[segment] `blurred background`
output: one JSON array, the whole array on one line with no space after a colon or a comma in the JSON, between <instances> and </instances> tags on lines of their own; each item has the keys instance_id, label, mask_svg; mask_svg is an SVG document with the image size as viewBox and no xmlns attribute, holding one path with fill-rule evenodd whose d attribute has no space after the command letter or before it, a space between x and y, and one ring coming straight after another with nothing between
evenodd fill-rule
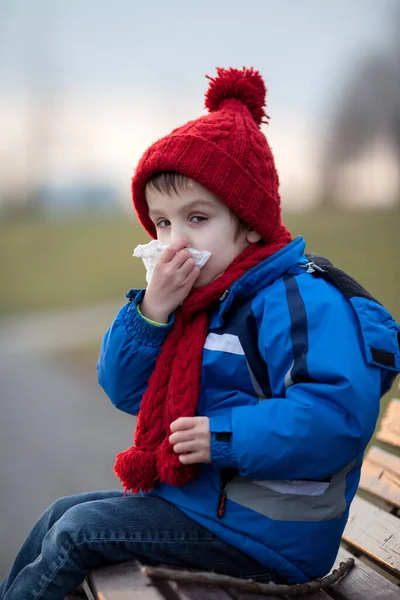
<instances>
[{"instance_id":1,"label":"blurred background","mask_svg":"<svg viewBox=\"0 0 400 600\"><path fill-rule=\"evenodd\" d=\"M149 241L135 220L130 200L130 180L137 160L148 145L174 128L203 113L206 74L214 75L216 66L254 66L262 73L268 86L267 111L272 121L263 128L272 147L280 175L284 220L294 234L305 235L308 250L324 255L352 274L400 320L400 273L398 255L400 220L400 8L397 0L218 0L186 1L86 0L79 2L40 0L1 0L0 5L0 535L0 579L6 573L19 546L40 513L57 497L90 490L120 487L112 472L115 453L130 445L134 419L115 410L97 384L96 363L101 336L124 301L124 292L145 285L143 265L131 256L135 245ZM382 402L383 409L393 391Z\"/></svg>"}]
</instances>

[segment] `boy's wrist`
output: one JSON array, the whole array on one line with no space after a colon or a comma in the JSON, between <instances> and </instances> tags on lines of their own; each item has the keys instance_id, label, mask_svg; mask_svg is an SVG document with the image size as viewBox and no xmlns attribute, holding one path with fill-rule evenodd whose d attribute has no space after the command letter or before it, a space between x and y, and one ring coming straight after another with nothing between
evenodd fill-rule
<instances>
[{"instance_id":1,"label":"boy's wrist","mask_svg":"<svg viewBox=\"0 0 400 600\"><path fill-rule=\"evenodd\" d=\"M169 314L165 314L165 313L150 306L146 300L146 295L145 295L140 305L140 311L143 316L152 321L156 322L160 324L167 324L169 319Z\"/></svg>"},{"instance_id":2,"label":"boy's wrist","mask_svg":"<svg viewBox=\"0 0 400 600\"><path fill-rule=\"evenodd\" d=\"M147 318L142 314L140 306L140 303L136 306L138 314L141 316L142 320L143 319L148 323L154 326L163 328L168 326L169 324L170 323L164 324L166 323L160 323Z\"/></svg>"},{"instance_id":3,"label":"boy's wrist","mask_svg":"<svg viewBox=\"0 0 400 600\"><path fill-rule=\"evenodd\" d=\"M158 325L152 324L140 314L138 307L141 303L143 299L145 290L132 290L127 294L124 295L130 300L122 309L123 319L127 333L139 343L149 346L157 347L161 346L164 342L173 325L174 319L174 315L172 315L168 323L164 325Z\"/></svg>"}]
</instances>

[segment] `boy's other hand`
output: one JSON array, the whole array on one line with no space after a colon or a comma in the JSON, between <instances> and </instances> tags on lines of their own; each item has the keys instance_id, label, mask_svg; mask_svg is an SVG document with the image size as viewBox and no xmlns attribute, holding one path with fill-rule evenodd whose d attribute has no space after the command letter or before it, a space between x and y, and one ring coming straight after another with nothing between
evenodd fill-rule
<instances>
[{"instance_id":1,"label":"boy's other hand","mask_svg":"<svg viewBox=\"0 0 400 600\"><path fill-rule=\"evenodd\" d=\"M188 240L176 240L161 254L159 262L155 267L140 307L142 314L149 319L161 323L167 323L171 313L175 311L188 295L200 273L200 269L196 265L190 254L186 249L189 245Z\"/></svg>"},{"instance_id":2,"label":"boy's other hand","mask_svg":"<svg viewBox=\"0 0 400 600\"><path fill-rule=\"evenodd\" d=\"M180 462L186 465L198 463L211 463L211 437L208 417L182 417L171 423L170 428L172 432L169 439L175 453L179 454L179 458Z\"/></svg>"}]
</instances>

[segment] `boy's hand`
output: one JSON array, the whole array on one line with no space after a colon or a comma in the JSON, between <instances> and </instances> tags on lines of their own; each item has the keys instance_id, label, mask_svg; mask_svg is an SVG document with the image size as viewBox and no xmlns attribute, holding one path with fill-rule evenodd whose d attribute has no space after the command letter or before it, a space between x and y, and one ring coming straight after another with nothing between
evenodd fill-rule
<instances>
[{"instance_id":1,"label":"boy's hand","mask_svg":"<svg viewBox=\"0 0 400 600\"><path fill-rule=\"evenodd\" d=\"M186 465L198 463L211 463L211 436L209 428L209 417L182 417L172 422L170 428L172 432L169 439L175 453L179 454L179 458L180 462Z\"/></svg>"},{"instance_id":2,"label":"boy's hand","mask_svg":"<svg viewBox=\"0 0 400 600\"><path fill-rule=\"evenodd\" d=\"M142 314L149 319L161 323L167 323L169 316L183 301L187 297L200 273L200 269L196 265L190 254L186 249L189 246L187 240L177 240L170 245L161 255L159 262L155 267L140 307Z\"/></svg>"}]
</instances>

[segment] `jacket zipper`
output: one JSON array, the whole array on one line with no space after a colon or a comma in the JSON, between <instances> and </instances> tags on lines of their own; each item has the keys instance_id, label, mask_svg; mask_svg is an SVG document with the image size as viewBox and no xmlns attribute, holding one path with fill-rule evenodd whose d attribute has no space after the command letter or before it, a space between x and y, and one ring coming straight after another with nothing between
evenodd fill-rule
<instances>
[{"instance_id":1,"label":"jacket zipper","mask_svg":"<svg viewBox=\"0 0 400 600\"><path fill-rule=\"evenodd\" d=\"M227 497L227 493L226 489L228 484L239 472L235 469L223 468L220 472L220 492L218 497L217 512L217 517L221 520L224 516L226 511Z\"/></svg>"},{"instance_id":2,"label":"jacket zipper","mask_svg":"<svg viewBox=\"0 0 400 600\"><path fill-rule=\"evenodd\" d=\"M226 490L226 484L224 485L223 486L221 481L221 488L220 493L218 499L217 512L217 516L220 520L224 517L226 510L227 495Z\"/></svg>"}]
</instances>

